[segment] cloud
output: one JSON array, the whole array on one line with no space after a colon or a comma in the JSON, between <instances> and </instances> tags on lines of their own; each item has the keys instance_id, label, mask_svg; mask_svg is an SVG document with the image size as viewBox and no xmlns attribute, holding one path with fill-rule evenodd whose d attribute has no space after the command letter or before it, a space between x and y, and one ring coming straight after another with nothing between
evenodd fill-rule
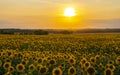
<instances>
[{"instance_id":1,"label":"cloud","mask_svg":"<svg viewBox=\"0 0 120 75\"><path fill-rule=\"evenodd\" d=\"M91 27L96 28L120 28L120 19L112 19L108 20L89 20L85 23L83 24L87 26L85 27L93 28Z\"/></svg>"},{"instance_id":2,"label":"cloud","mask_svg":"<svg viewBox=\"0 0 120 75\"><path fill-rule=\"evenodd\" d=\"M0 20L0 25L11 24L11 22L3 20Z\"/></svg>"}]
</instances>

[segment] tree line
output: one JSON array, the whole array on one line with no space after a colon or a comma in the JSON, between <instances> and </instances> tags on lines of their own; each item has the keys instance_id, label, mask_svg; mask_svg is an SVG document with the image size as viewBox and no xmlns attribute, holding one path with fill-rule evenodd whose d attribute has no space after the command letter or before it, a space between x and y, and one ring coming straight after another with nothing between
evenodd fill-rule
<instances>
[{"instance_id":1,"label":"tree line","mask_svg":"<svg viewBox=\"0 0 120 75\"><path fill-rule=\"evenodd\" d=\"M24 35L29 34L38 35L42 35L55 34L74 34L87 33L120 33L120 29L82 29L74 30L70 30L56 29L0 29L0 34L12 34L10 35L17 34L26 34Z\"/></svg>"},{"instance_id":2,"label":"tree line","mask_svg":"<svg viewBox=\"0 0 120 75\"><path fill-rule=\"evenodd\" d=\"M20 35L21 34L26 34L24 35L28 34L41 35L48 35L50 33L48 31L42 30L23 30L17 29L19 30L15 29L1 29L0 32L0 34L11 34L9 35L18 34Z\"/></svg>"}]
</instances>

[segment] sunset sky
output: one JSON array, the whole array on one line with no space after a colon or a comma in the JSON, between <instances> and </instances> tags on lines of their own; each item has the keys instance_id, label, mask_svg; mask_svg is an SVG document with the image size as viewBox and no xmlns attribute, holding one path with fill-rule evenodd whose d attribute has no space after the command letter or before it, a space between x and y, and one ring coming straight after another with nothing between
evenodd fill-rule
<instances>
[{"instance_id":1,"label":"sunset sky","mask_svg":"<svg viewBox=\"0 0 120 75\"><path fill-rule=\"evenodd\" d=\"M0 28L12 28L31 29L73 29L90 28L120 28L120 0L0 0ZM67 7L73 7L75 10L76 15L73 17L68 17L64 16L64 12Z\"/></svg>"}]
</instances>

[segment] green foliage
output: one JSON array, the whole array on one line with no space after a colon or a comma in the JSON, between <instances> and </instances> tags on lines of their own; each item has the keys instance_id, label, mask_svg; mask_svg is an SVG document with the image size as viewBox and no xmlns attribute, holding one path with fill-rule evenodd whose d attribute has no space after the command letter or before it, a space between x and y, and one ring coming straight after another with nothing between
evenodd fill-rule
<instances>
[{"instance_id":1,"label":"green foliage","mask_svg":"<svg viewBox=\"0 0 120 75\"><path fill-rule=\"evenodd\" d=\"M36 30L34 33L34 34L39 35L47 35L49 33L47 31L41 30Z\"/></svg>"},{"instance_id":2,"label":"green foliage","mask_svg":"<svg viewBox=\"0 0 120 75\"><path fill-rule=\"evenodd\" d=\"M62 34L72 34L72 31L69 31L65 30L60 32Z\"/></svg>"},{"instance_id":3,"label":"green foliage","mask_svg":"<svg viewBox=\"0 0 120 75\"><path fill-rule=\"evenodd\" d=\"M1 30L0 33L1 34L14 34L14 32L5 31Z\"/></svg>"}]
</instances>

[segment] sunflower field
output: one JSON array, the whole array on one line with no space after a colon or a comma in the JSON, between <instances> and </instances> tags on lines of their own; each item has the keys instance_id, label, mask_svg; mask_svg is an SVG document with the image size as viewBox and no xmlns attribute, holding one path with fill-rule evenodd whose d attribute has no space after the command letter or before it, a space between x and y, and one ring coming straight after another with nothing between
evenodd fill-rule
<instances>
[{"instance_id":1,"label":"sunflower field","mask_svg":"<svg viewBox=\"0 0 120 75\"><path fill-rule=\"evenodd\" d=\"M120 75L120 34L74 34L64 35L60 34L58 35L51 34L49 35L0 35L0 75Z\"/></svg>"}]
</instances>

